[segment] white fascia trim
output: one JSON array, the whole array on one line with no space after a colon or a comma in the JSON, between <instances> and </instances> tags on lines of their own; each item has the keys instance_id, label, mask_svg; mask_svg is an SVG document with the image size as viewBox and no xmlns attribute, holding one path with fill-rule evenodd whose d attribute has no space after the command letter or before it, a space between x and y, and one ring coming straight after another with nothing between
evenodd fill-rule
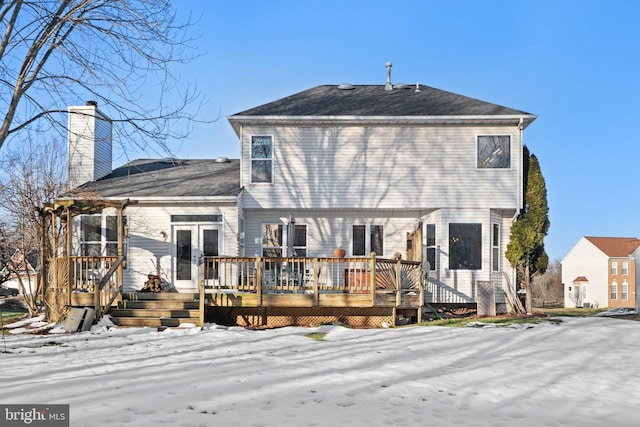
<instances>
[{"instance_id":1,"label":"white fascia trim","mask_svg":"<svg viewBox=\"0 0 640 427\"><path fill-rule=\"evenodd\" d=\"M131 201L144 202L194 202L199 203L207 202L230 203L238 203L238 196L196 196L186 197L182 196L166 197L161 197L155 196L153 197L131 197ZM120 197L104 197L103 200L118 200L123 199Z\"/></svg>"},{"instance_id":2,"label":"white fascia trim","mask_svg":"<svg viewBox=\"0 0 640 427\"><path fill-rule=\"evenodd\" d=\"M229 116L228 119L235 128L236 123L261 123L277 124L326 123L361 124L365 123L380 124L431 124L458 123L463 124L467 123L490 122L502 123L517 126L521 124L525 128L538 117L537 115L525 114L517 115L463 115L441 116L271 116L267 115L263 116Z\"/></svg>"}]
</instances>

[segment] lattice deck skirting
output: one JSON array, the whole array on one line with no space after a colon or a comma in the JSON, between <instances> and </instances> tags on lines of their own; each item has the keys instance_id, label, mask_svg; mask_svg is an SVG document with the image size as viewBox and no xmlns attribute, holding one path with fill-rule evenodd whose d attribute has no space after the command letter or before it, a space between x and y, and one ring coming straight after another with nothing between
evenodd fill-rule
<instances>
[{"instance_id":1,"label":"lattice deck skirting","mask_svg":"<svg viewBox=\"0 0 640 427\"><path fill-rule=\"evenodd\" d=\"M338 323L353 327L381 327L385 325L395 325L395 313L393 307L335 308L310 307L207 307L206 316L206 321L220 324L235 325L252 328L268 328L290 326L314 326L331 323Z\"/></svg>"}]
</instances>

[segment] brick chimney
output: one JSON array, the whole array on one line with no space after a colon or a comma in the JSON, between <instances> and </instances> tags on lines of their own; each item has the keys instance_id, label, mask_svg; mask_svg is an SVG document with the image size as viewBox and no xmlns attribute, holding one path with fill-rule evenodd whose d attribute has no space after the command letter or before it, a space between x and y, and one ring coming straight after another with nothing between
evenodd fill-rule
<instances>
[{"instance_id":1,"label":"brick chimney","mask_svg":"<svg viewBox=\"0 0 640 427\"><path fill-rule=\"evenodd\" d=\"M85 183L99 179L112 172L112 121L98 110L96 101L87 101L86 106L68 106L68 183L70 190Z\"/></svg>"}]
</instances>

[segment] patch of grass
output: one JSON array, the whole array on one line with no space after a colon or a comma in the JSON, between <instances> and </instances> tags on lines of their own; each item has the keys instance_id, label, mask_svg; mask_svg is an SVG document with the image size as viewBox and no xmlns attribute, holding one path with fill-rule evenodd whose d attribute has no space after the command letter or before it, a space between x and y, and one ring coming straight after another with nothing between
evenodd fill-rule
<instances>
[{"instance_id":1,"label":"patch of grass","mask_svg":"<svg viewBox=\"0 0 640 427\"><path fill-rule=\"evenodd\" d=\"M17 310L11 309L13 310L4 310L0 311L1 320L0 324L5 325L12 323L21 319L29 312L26 310Z\"/></svg>"},{"instance_id":2,"label":"patch of grass","mask_svg":"<svg viewBox=\"0 0 640 427\"><path fill-rule=\"evenodd\" d=\"M314 340L323 341L325 336L328 334L324 333L318 332L315 332L305 335L306 337L314 339Z\"/></svg>"},{"instance_id":3,"label":"patch of grass","mask_svg":"<svg viewBox=\"0 0 640 427\"><path fill-rule=\"evenodd\" d=\"M589 308L591 309L581 308L535 308L534 311L538 313L544 314L548 316L571 317L580 317L591 316L600 312L608 310L606 309Z\"/></svg>"},{"instance_id":4,"label":"patch of grass","mask_svg":"<svg viewBox=\"0 0 640 427\"><path fill-rule=\"evenodd\" d=\"M514 316L502 316L498 317L490 317L482 318L476 317L454 318L444 318L436 320L423 322L419 325L424 326L436 326L459 327L465 327L470 323L476 322L485 323L492 323L499 327L502 326L506 326L516 324L536 324L545 321L553 321L554 323L558 323L559 319L548 319L543 317L535 316L518 317Z\"/></svg>"}]
</instances>

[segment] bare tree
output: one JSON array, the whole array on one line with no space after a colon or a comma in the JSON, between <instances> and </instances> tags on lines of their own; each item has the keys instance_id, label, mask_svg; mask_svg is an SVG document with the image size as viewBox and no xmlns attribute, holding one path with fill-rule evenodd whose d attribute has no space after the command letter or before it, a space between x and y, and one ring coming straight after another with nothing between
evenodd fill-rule
<instances>
[{"instance_id":1,"label":"bare tree","mask_svg":"<svg viewBox=\"0 0 640 427\"><path fill-rule=\"evenodd\" d=\"M561 277L561 262L558 260L554 260L554 262L550 263L548 268L544 274L534 277L531 285L532 299L536 301L538 307L545 307L562 306L564 301L564 289Z\"/></svg>"},{"instance_id":2,"label":"bare tree","mask_svg":"<svg viewBox=\"0 0 640 427\"><path fill-rule=\"evenodd\" d=\"M40 283L36 278L35 270L40 268L40 252L42 248L41 234L43 218L39 214L39 208L53 201L64 189L66 184L65 169L66 163L64 146L56 142L49 144L37 144L28 139L13 151L4 151L0 157L0 270L7 272L17 279L31 315L38 313L38 299L41 294Z\"/></svg>"},{"instance_id":3,"label":"bare tree","mask_svg":"<svg viewBox=\"0 0 640 427\"><path fill-rule=\"evenodd\" d=\"M171 66L188 61L189 41L185 34L192 22L178 23L171 0L0 0L0 137L0 149L10 136L26 128L43 131L53 128L66 135L66 106L90 100L97 101L102 109L114 122L114 141L126 149L133 144L143 149L159 148L164 152L171 152L167 139L184 137L197 113L198 94L188 88L178 88L179 77L172 73Z\"/></svg>"}]
</instances>

